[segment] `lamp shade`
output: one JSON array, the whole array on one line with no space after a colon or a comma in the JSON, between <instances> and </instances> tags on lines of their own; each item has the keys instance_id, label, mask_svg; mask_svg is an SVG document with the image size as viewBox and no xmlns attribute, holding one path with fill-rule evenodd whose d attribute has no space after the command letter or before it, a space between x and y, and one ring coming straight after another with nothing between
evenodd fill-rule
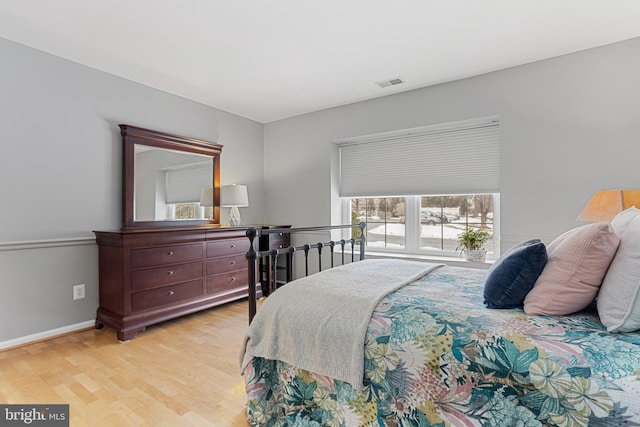
<instances>
[{"instance_id":1,"label":"lamp shade","mask_svg":"<svg viewBox=\"0 0 640 427\"><path fill-rule=\"evenodd\" d=\"M618 189L614 190L606 190L596 191L582 211L579 215L578 219L589 222L606 221L610 221L620 212L633 206L640 207L640 190L623 190Z\"/></svg>"},{"instance_id":2,"label":"lamp shade","mask_svg":"<svg viewBox=\"0 0 640 427\"><path fill-rule=\"evenodd\" d=\"M203 207L209 207L213 206L213 187L204 187L201 189L200 200L200 205Z\"/></svg>"},{"instance_id":3,"label":"lamp shade","mask_svg":"<svg viewBox=\"0 0 640 427\"><path fill-rule=\"evenodd\" d=\"M237 185L233 184L235 185L222 186L220 195L221 197L221 206L224 207L248 207L248 193L246 185Z\"/></svg>"}]
</instances>

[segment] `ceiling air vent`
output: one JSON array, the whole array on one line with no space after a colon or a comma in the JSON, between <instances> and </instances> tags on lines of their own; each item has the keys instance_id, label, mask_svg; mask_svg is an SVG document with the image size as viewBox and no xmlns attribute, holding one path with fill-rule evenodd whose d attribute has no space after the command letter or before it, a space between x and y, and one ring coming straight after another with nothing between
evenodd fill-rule
<instances>
[{"instance_id":1,"label":"ceiling air vent","mask_svg":"<svg viewBox=\"0 0 640 427\"><path fill-rule=\"evenodd\" d=\"M383 88L387 87L402 84L406 82L400 77L396 77L394 78L389 79L382 81L376 82L376 84Z\"/></svg>"}]
</instances>

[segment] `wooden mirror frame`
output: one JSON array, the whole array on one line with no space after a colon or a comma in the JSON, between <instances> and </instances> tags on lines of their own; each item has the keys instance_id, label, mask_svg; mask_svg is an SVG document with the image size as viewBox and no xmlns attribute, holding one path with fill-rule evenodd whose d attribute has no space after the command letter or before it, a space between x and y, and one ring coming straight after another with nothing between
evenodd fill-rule
<instances>
[{"instance_id":1,"label":"wooden mirror frame","mask_svg":"<svg viewBox=\"0 0 640 427\"><path fill-rule=\"evenodd\" d=\"M132 229L185 226L203 226L220 223L220 159L223 146L219 144L187 137L174 135L122 124L120 126L123 144L122 199L123 217L122 230ZM213 196L213 219L140 221L135 221L134 205L135 143L147 146L209 156L213 158L213 174L212 178Z\"/></svg>"}]
</instances>

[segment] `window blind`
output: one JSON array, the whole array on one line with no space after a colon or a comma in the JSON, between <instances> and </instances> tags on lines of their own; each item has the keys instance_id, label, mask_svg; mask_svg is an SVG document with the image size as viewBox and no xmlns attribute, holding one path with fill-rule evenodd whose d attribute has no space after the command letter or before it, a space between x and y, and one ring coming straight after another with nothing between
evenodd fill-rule
<instances>
[{"instance_id":1,"label":"window blind","mask_svg":"<svg viewBox=\"0 0 640 427\"><path fill-rule=\"evenodd\" d=\"M213 172L211 166L196 167L168 170L166 173L166 203L170 204L179 203L199 203L201 191L202 187L211 187Z\"/></svg>"},{"instance_id":2,"label":"window blind","mask_svg":"<svg viewBox=\"0 0 640 427\"><path fill-rule=\"evenodd\" d=\"M458 125L418 132L406 132L389 136L376 137L339 143L340 173L340 196L345 197L390 196L401 195L498 193L500 183L500 156L499 123L496 119L487 122L463 125Z\"/></svg>"}]
</instances>

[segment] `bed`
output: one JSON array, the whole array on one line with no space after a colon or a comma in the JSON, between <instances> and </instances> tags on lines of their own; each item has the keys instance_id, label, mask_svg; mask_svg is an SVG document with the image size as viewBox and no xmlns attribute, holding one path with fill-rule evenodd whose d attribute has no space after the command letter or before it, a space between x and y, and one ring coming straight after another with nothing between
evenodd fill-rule
<instances>
[{"instance_id":1,"label":"bed","mask_svg":"<svg viewBox=\"0 0 640 427\"><path fill-rule=\"evenodd\" d=\"M362 339L353 345L344 343L339 331L311 312L305 322L305 311L331 312L331 304L319 306L331 287L348 289L337 280L352 264L327 271L326 287L319 290L318 303L305 307L294 295L304 295L305 279L296 280L270 295L262 305L250 327L241 354L241 365L246 385L248 421L255 426L601 426L640 425L640 332L612 332L602 322L594 295L584 309L570 315L526 314L522 308L491 309L486 306L486 270L405 261L368 260L360 262L356 275L370 268L388 270L421 263L427 271L423 274L410 274L381 293L365 322ZM351 369L354 347L361 358L360 371ZM329 330L333 336L318 338L317 330ZM359 329L354 323L342 323L342 330ZM318 364L309 366L308 359L317 359ZM559 261L550 255L548 265ZM314 275L322 282L325 272ZM345 300L347 308L356 303ZM270 341L284 336L286 341ZM609 262L617 256L615 248ZM283 346L284 352L272 351ZM316 342L315 348L305 341ZM347 374L339 367L345 364Z\"/></svg>"}]
</instances>

